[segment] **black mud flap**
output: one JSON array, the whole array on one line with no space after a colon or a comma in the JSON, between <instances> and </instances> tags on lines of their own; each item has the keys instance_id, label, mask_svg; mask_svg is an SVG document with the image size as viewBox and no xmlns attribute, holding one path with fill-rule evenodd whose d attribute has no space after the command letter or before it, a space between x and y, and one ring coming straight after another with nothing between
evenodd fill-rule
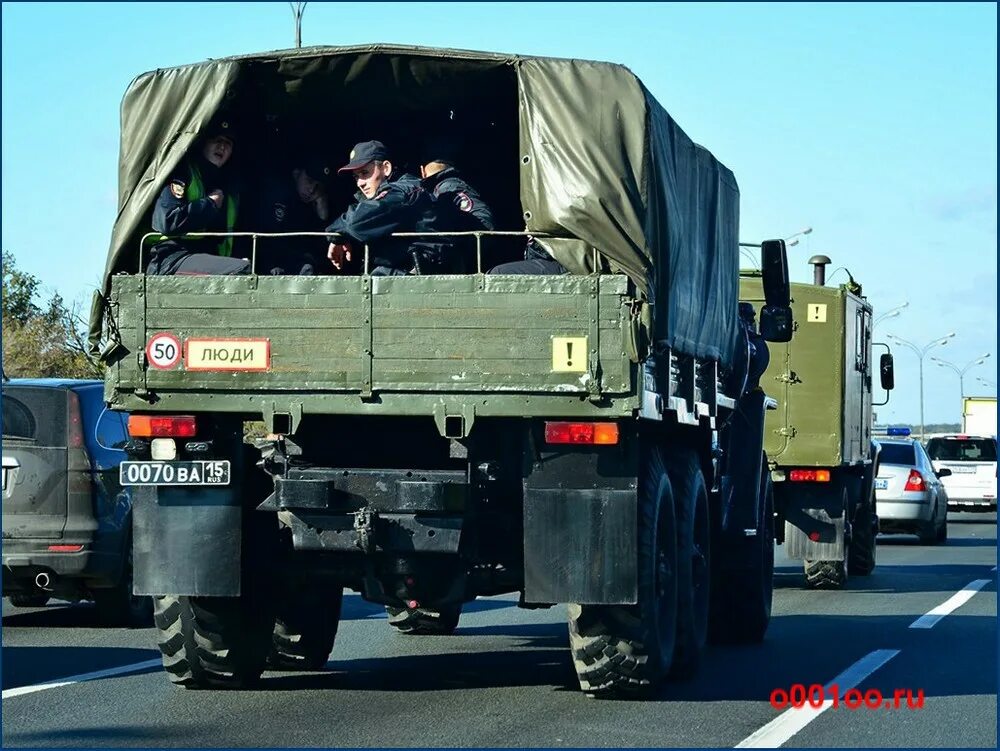
<instances>
[{"instance_id":1,"label":"black mud flap","mask_svg":"<svg viewBox=\"0 0 1000 751\"><path fill-rule=\"evenodd\" d=\"M524 502L524 560L525 602L534 603L630 604L637 602L637 498L635 490L584 489L527 489Z\"/></svg>"},{"instance_id":2,"label":"black mud flap","mask_svg":"<svg viewBox=\"0 0 1000 751\"><path fill-rule=\"evenodd\" d=\"M736 410L724 431L724 445L725 467L721 482L720 529L724 544L742 547L747 537L755 535L759 525L760 511L760 485L762 473L764 420L766 395L761 390L753 390L740 399Z\"/></svg>"},{"instance_id":3,"label":"black mud flap","mask_svg":"<svg viewBox=\"0 0 1000 751\"><path fill-rule=\"evenodd\" d=\"M132 490L134 594L155 595L240 596L241 530L242 516L239 488L237 484L222 488L190 488L139 486Z\"/></svg>"}]
</instances>

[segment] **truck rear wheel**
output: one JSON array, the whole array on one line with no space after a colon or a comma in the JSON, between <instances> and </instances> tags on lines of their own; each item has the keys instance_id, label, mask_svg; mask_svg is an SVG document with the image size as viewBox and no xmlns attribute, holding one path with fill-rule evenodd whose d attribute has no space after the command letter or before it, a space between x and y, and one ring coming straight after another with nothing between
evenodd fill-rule
<instances>
[{"instance_id":1,"label":"truck rear wheel","mask_svg":"<svg viewBox=\"0 0 1000 751\"><path fill-rule=\"evenodd\" d=\"M711 640L716 643L737 644L758 643L762 641L769 626L773 597L774 557L774 492L765 456L762 472L762 501L758 518L756 536L747 539L746 558L736 555L722 556L723 551L716 550L714 554L718 563L712 589L713 606L710 624Z\"/></svg>"},{"instance_id":2,"label":"truck rear wheel","mask_svg":"<svg viewBox=\"0 0 1000 751\"><path fill-rule=\"evenodd\" d=\"M845 587L848 579L848 561L852 537L849 516L849 504L847 490L841 489L843 515L844 521L844 554L842 559L834 561L828 560L817 561L809 560L804 560L804 570L807 587L813 589L839 589Z\"/></svg>"},{"instance_id":3,"label":"truck rear wheel","mask_svg":"<svg viewBox=\"0 0 1000 751\"><path fill-rule=\"evenodd\" d=\"M268 665L276 669L291 670L318 670L326 665L337 635L343 598L343 588L337 588L327 596L325 592L300 589L291 590L279 601L273 634L271 652L268 658Z\"/></svg>"},{"instance_id":4,"label":"truck rear wheel","mask_svg":"<svg viewBox=\"0 0 1000 751\"><path fill-rule=\"evenodd\" d=\"M570 604L569 609L569 637L574 664L582 690L599 697L630 697L646 695L654 690L670 669L676 644L677 616L677 537L673 495L661 452L657 446L646 446L641 461L638 496L638 604L626 606L586 605Z\"/></svg>"},{"instance_id":5,"label":"truck rear wheel","mask_svg":"<svg viewBox=\"0 0 1000 751\"><path fill-rule=\"evenodd\" d=\"M848 570L849 575L866 576L872 574L876 565L877 536L875 515L870 502L866 501L859 506L852 528L851 542L849 547Z\"/></svg>"},{"instance_id":6,"label":"truck rear wheel","mask_svg":"<svg viewBox=\"0 0 1000 751\"><path fill-rule=\"evenodd\" d=\"M418 608L414 609L404 608L386 607L389 624L401 633L409 635L451 635L457 627L461 613L461 605L456 605L437 610Z\"/></svg>"},{"instance_id":7,"label":"truck rear wheel","mask_svg":"<svg viewBox=\"0 0 1000 751\"><path fill-rule=\"evenodd\" d=\"M692 451L683 451L670 458L668 466L668 473L673 491L677 520L677 629L675 650L671 674L680 677L689 677L695 673L707 641L710 597L710 529L707 491L697 456Z\"/></svg>"},{"instance_id":8,"label":"truck rear wheel","mask_svg":"<svg viewBox=\"0 0 1000 751\"><path fill-rule=\"evenodd\" d=\"M159 632L158 645L161 651L165 670L172 683L189 688L242 688L256 681L263 671L270 648L274 617L267 618L266 609L255 607L245 597L214 597L158 596L154 598L154 621Z\"/></svg>"}]
</instances>

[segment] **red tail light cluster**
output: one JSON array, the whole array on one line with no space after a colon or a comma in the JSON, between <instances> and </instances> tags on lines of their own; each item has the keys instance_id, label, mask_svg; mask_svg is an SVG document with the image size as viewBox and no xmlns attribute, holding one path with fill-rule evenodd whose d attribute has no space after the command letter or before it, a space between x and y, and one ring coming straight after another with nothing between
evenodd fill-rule
<instances>
[{"instance_id":1,"label":"red tail light cluster","mask_svg":"<svg viewBox=\"0 0 1000 751\"><path fill-rule=\"evenodd\" d=\"M790 481L797 482L830 482L831 478L831 474L829 470L821 469L792 469L789 474Z\"/></svg>"},{"instance_id":2,"label":"red tail light cluster","mask_svg":"<svg viewBox=\"0 0 1000 751\"><path fill-rule=\"evenodd\" d=\"M587 423L565 422L545 422L545 442L551 444L574 444L607 445L617 444L619 439L618 423Z\"/></svg>"},{"instance_id":3,"label":"red tail light cluster","mask_svg":"<svg viewBox=\"0 0 1000 751\"><path fill-rule=\"evenodd\" d=\"M67 434L67 446L70 448L82 448L84 445L84 437L79 396L71 390L68 391L69 405L69 422Z\"/></svg>"},{"instance_id":4,"label":"red tail light cluster","mask_svg":"<svg viewBox=\"0 0 1000 751\"><path fill-rule=\"evenodd\" d=\"M130 437L141 438L170 437L183 438L194 437L196 433L196 426L195 417L190 415L167 416L130 415L128 423Z\"/></svg>"},{"instance_id":5,"label":"red tail light cluster","mask_svg":"<svg viewBox=\"0 0 1000 751\"><path fill-rule=\"evenodd\" d=\"M926 490L926 485L923 476L915 469L911 469L908 478L904 487L904 491L922 491Z\"/></svg>"}]
</instances>

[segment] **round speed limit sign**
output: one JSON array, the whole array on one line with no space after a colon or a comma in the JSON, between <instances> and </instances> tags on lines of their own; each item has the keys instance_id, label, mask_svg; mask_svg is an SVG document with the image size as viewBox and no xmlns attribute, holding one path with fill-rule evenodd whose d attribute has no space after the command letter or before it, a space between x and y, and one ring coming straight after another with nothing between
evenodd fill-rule
<instances>
[{"instance_id":1,"label":"round speed limit sign","mask_svg":"<svg viewBox=\"0 0 1000 751\"><path fill-rule=\"evenodd\" d=\"M181 344L179 338L170 333L157 333L150 338L146 347L147 360L152 367L165 370L175 368L181 359Z\"/></svg>"}]
</instances>

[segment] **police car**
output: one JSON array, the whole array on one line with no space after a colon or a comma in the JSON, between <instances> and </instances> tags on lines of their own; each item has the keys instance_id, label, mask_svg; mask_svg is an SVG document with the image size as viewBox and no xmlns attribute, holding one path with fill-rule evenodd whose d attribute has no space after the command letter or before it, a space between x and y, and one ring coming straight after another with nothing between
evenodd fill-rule
<instances>
[{"instance_id":1,"label":"police car","mask_svg":"<svg viewBox=\"0 0 1000 751\"><path fill-rule=\"evenodd\" d=\"M931 436L927 444L927 451L935 470L950 468L952 475L941 478L948 495L950 509L966 511L995 511L997 507L997 440L995 436L979 436L960 434Z\"/></svg>"}]
</instances>

